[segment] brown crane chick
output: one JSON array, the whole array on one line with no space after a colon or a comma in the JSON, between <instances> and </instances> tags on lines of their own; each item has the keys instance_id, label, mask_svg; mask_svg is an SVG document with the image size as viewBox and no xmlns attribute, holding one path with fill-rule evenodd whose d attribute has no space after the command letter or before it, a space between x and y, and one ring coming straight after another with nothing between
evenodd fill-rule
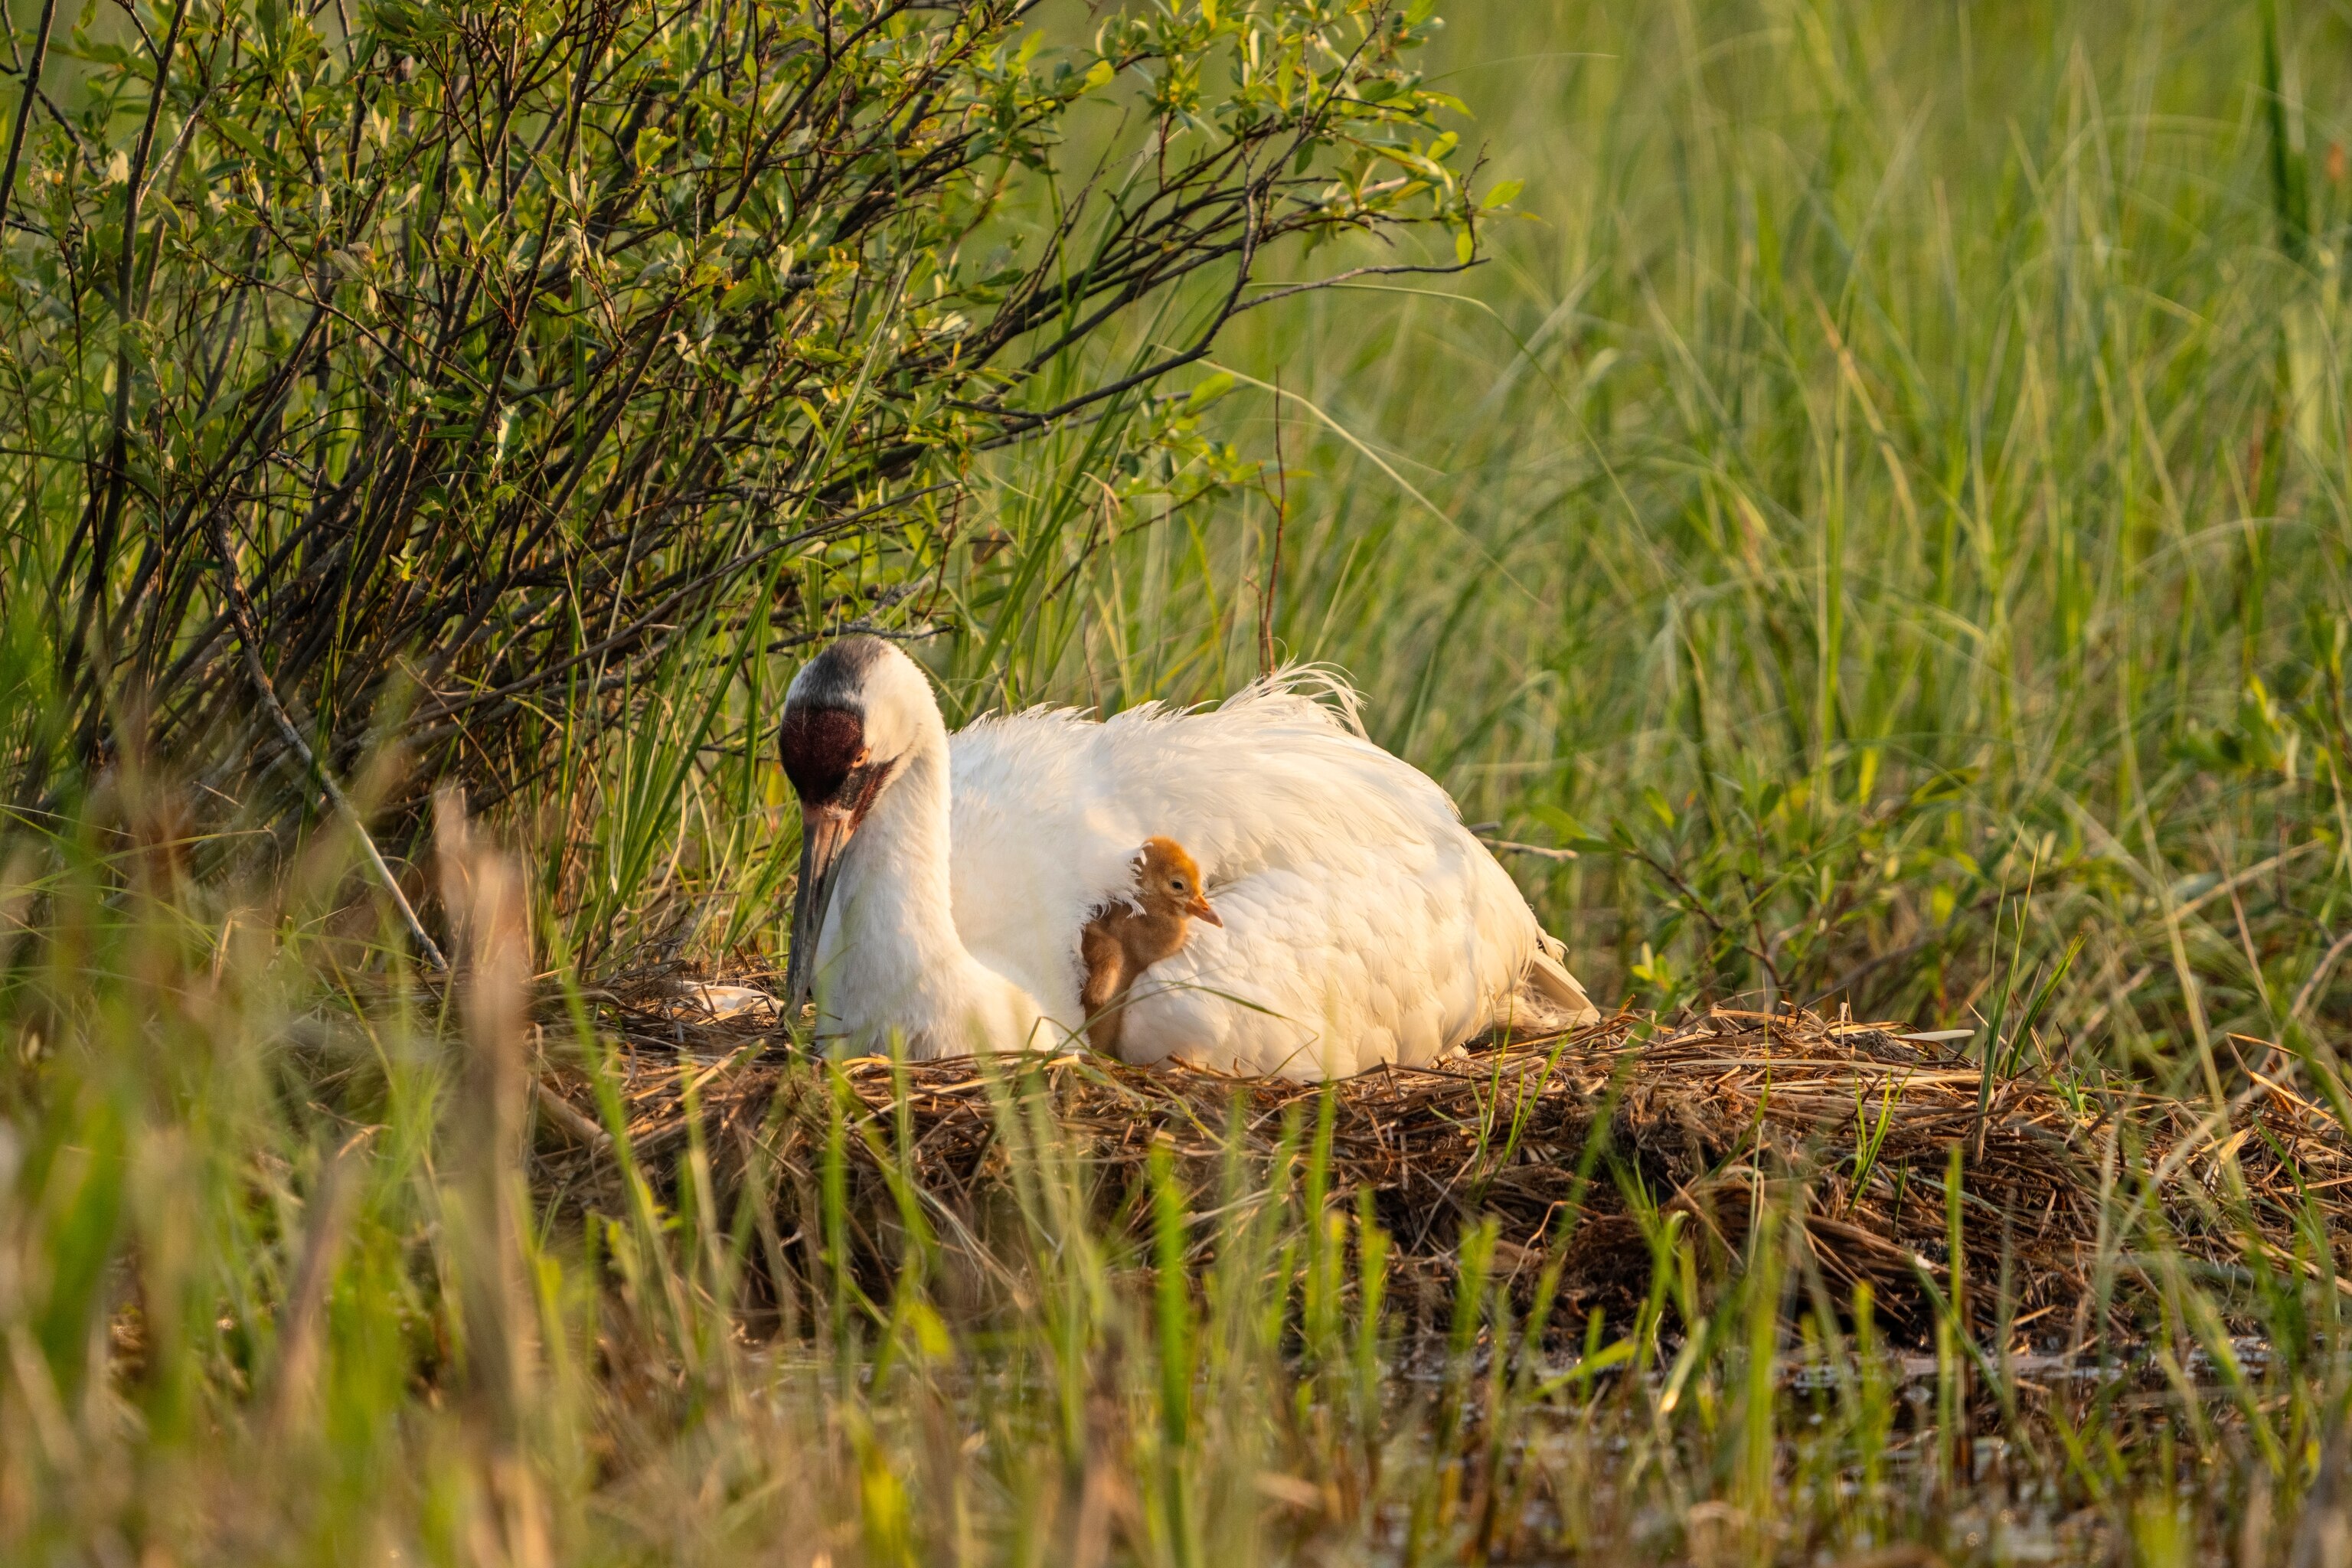
<instances>
[{"instance_id":1,"label":"brown crane chick","mask_svg":"<svg viewBox=\"0 0 2352 1568\"><path fill-rule=\"evenodd\" d=\"M1081 994L1090 1043L1098 1053L1115 1054L1120 1037L1125 1001L1134 981L1143 969L1179 952L1189 939L1192 918L1223 927L1223 921L1202 893L1199 868L1185 848L1172 838L1155 837L1147 839L1137 858L1136 905L1118 900L1092 918L1081 931L1081 956L1087 972Z\"/></svg>"}]
</instances>

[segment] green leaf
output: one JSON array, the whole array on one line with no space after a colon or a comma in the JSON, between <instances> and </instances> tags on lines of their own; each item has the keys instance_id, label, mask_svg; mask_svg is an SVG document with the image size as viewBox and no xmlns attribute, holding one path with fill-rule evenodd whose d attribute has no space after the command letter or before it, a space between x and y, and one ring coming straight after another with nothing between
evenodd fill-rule
<instances>
[{"instance_id":1,"label":"green leaf","mask_svg":"<svg viewBox=\"0 0 2352 1568\"><path fill-rule=\"evenodd\" d=\"M215 133L252 157L275 163L275 160L264 143L247 128L232 117L213 117L205 122Z\"/></svg>"},{"instance_id":2,"label":"green leaf","mask_svg":"<svg viewBox=\"0 0 2352 1568\"><path fill-rule=\"evenodd\" d=\"M1236 383L1232 374L1221 372L1208 377L1192 389L1184 405L1182 412L1187 416L1196 415L1215 403L1231 391Z\"/></svg>"},{"instance_id":3,"label":"green leaf","mask_svg":"<svg viewBox=\"0 0 2352 1568\"><path fill-rule=\"evenodd\" d=\"M1909 801L1914 806L1960 798L1980 774L1982 769L1973 765L1940 772L1922 783L1910 793Z\"/></svg>"}]
</instances>

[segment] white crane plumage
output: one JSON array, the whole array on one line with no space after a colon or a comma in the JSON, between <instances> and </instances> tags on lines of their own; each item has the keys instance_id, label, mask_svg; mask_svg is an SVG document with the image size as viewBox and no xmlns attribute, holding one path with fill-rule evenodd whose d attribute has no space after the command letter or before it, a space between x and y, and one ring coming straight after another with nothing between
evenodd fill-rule
<instances>
[{"instance_id":1,"label":"white crane plumage","mask_svg":"<svg viewBox=\"0 0 2352 1568\"><path fill-rule=\"evenodd\" d=\"M1099 721L1070 710L989 716L950 736L926 677L900 650L878 638L851 636L826 647L792 682L778 744L804 815L788 983L790 998L817 997L820 1034L877 1047L896 1031L915 1057L1083 1042L1079 931L1091 914L1132 893L1137 847L1153 834L1176 838L1196 858L1223 926L1198 926L1183 951L1147 970L1129 997L1119 1055L1135 1063L1176 1057L1223 1070L1314 1079L1389 1064L1421 1065L1499 1023L1583 1022L1596 1015L1515 885L1433 781L1362 736L1345 684L1310 671L1277 673L1213 708L1180 712L1150 703Z\"/></svg>"}]
</instances>

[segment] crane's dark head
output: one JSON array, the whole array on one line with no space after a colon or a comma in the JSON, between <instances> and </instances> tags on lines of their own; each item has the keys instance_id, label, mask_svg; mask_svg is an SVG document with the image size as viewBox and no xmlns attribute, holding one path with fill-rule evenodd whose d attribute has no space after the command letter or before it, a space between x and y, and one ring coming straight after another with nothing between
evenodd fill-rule
<instances>
[{"instance_id":1,"label":"crane's dark head","mask_svg":"<svg viewBox=\"0 0 2352 1568\"><path fill-rule=\"evenodd\" d=\"M922 673L904 653L880 638L861 635L837 638L800 670L788 691L777 739L781 762L801 803L803 839L787 973L787 996L795 1005L808 994L817 943L846 849L854 835L927 731L940 726L937 703Z\"/></svg>"}]
</instances>

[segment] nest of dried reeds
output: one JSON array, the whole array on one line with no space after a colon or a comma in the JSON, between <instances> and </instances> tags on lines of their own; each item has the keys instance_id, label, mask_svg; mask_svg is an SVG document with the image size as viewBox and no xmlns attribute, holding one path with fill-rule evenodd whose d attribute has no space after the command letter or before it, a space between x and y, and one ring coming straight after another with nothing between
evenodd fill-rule
<instances>
[{"instance_id":1,"label":"nest of dried reeds","mask_svg":"<svg viewBox=\"0 0 2352 1568\"><path fill-rule=\"evenodd\" d=\"M2115 1306L2159 1258L2227 1283L2264 1272L2333 1279L2352 1264L2352 1152L2336 1118L2295 1088L2297 1063L2273 1048L2223 1105L2175 1100L2111 1082L2080 1086L2046 1068L1991 1075L1962 1048L1897 1025L1718 1009L1670 1021L1623 1015L1563 1036L1496 1042L1426 1069L1385 1068L1330 1086L1241 1079L1177 1066L1138 1068L1095 1057L813 1063L770 1015L709 1019L645 989L604 994L602 1022L619 1038L621 1131L634 1159L660 1171L698 1144L719 1187L758 1204L780 1268L814 1232L820 1159L837 1121L862 1264L883 1279L893 1266L892 1178L911 1175L947 1251L983 1249L1006 1206L1015 1163L1045 1135L1080 1181L1107 1235L1140 1240L1150 1215L1145 1173L1155 1144L1171 1150L1206 1213L1237 1148L1263 1193L1295 1186L1328 1116L1327 1202L1347 1206L1367 1193L1402 1261L1437 1295L1467 1226L1494 1216L1496 1268L1530 1280L1556 1255L1562 1312L1625 1311L1650 1289L1659 1255L1687 1239L1704 1269L1741 1268L1759 1219L1770 1215L1790 1239L1797 1279L1844 1304L1865 1280L1885 1312L1917 1331L1951 1294L1955 1239L1968 1310L2046 1342L2082 1334L2094 1299ZM584 1073L557 1066L542 1077L536 1174L558 1201L596 1209L618 1205L617 1150Z\"/></svg>"}]
</instances>

